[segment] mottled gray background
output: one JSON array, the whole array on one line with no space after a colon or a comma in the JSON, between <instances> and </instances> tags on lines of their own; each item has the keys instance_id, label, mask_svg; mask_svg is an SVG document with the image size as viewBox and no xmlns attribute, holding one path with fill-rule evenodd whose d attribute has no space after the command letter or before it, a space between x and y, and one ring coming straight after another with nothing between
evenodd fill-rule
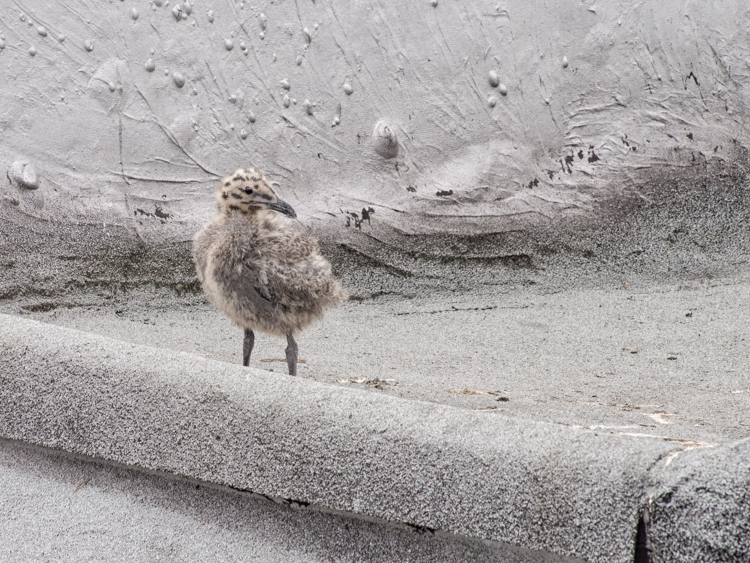
<instances>
[{"instance_id":1,"label":"mottled gray background","mask_svg":"<svg viewBox=\"0 0 750 563\"><path fill-rule=\"evenodd\" d=\"M0 395L0 510L11 524L0 530L6 560L109 560L243 557L283 561L427 560L554 561L568 555L592 561L644 561L635 544L650 546L655 561L738 561L748 550L748 468L750 237L748 86L750 82L750 7L744 1L660 2L619 1L387 0L193 0L0 0L0 312L16 315L0 318ZM299 213L299 228L317 235L353 298L300 337L302 368L294 382L280 372L278 339L260 337L250 370L238 367L242 332L206 303L198 286L190 251L192 235L214 211L213 190L222 176L249 164L265 171ZM250 435L279 449L267 489L241 473L263 456L243 442ZM215 415L201 408L156 408L167 396L183 400L187 389L214 396ZM321 438L310 480L283 478L296 466L309 468L315 427ZM280 507L193 478L248 488L288 505ZM185 433L202 457L163 429L214 429L220 434ZM237 436L219 442L236 453L217 457L219 435L230 427ZM176 457L205 465L199 474L171 464ZM217 422L240 411L251 423L237 427ZM28 444L99 456L82 460ZM273 404L258 400L264 385L279 395ZM215 390L221 381L241 391L231 396ZM365 445L378 463L363 469ZM512 454L481 457L501 444ZM170 474L147 475L136 468L161 468ZM335 405L321 415L322 396ZM231 467L240 477L221 481Z\"/></svg>"},{"instance_id":2,"label":"mottled gray background","mask_svg":"<svg viewBox=\"0 0 750 563\"><path fill-rule=\"evenodd\" d=\"M212 193L219 177L249 163L267 172L298 211L302 225L320 235L350 287L370 293L398 291L405 278L450 278L447 266L479 268L492 279L514 270L556 266L608 272L625 269L657 276L679 273L699 276L747 263L747 100L750 71L749 7L743 2L498 2L470 1L341 3L323 0L152 2L137 0L1 1L0 14L0 168L9 172L0 182L1 296L68 293L79 289L150 284L195 288L188 240L213 211Z\"/></svg>"}]
</instances>

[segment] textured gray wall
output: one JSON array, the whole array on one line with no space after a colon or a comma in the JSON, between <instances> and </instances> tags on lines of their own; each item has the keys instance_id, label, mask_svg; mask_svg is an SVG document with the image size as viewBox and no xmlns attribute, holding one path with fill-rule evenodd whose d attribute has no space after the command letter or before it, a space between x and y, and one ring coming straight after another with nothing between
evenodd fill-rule
<instances>
[{"instance_id":1,"label":"textured gray wall","mask_svg":"<svg viewBox=\"0 0 750 563\"><path fill-rule=\"evenodd\" d=\"M3 281L1 295L71 286L163 278L165 283L191 283L186 241L213 210L212 192L219 177L249 163L267 172L300 214L302 223L331 241L373 255L390 246L419 251L420 241L438 236L489 236L518 231L537 233L590 225L608 214L621 215L688 188L661 188L675 176L717 186L729 169L744 187L750 65L749 9L745 2L541 2L426 1L403 2L308 0L242 1L91 0L0 2L0 168L8 172L0 183L4 265L17 269ZM494 254L535 256L505 239L493 239ZM449 256L465 256L472 248L468 247L442 248ZM44 280L40 268L56 271L55 280ZM362 209L375 212L362 222Z\"/></svg>"}]
</instances>

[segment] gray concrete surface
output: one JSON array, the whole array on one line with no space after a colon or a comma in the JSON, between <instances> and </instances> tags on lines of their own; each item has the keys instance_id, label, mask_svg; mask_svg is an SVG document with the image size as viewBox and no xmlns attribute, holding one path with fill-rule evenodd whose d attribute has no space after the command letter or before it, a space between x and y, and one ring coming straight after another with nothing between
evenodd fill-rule
<instances>
[{"instance_id":1,"label":"gray concrete surface","mask_svg":"<svg viewBox=\"0 0 750 563\"><path fill-rule=\"evenodd\" d=\"M747 442L730 442L731 435L712 434L718 446L689 451L699 444L684 437L662 439L599 424L595 431L541 422L490 410L479 411L390 396L390 391L365 391L316 382L305 376L295 378L170 350L143 346L10 316L1 316L0 431L4 437L291 500L357 515L394 521L591 561L633 561L639 515L648 512L648 541L659 561L679 561L679 553L700 552L710 561L716 553L739 554L749 547L740 520L747 511ZM735 525L730 536L695 529L707 521Z\"/></svg>"},{"instance_id":2,"label":"gray concrete surface","mask_svg":"<svg viewBox=\"0 0 750 563\"><path fill-rule=\"evenodd\" d=\"M654 285L636 281L634 285L559 291L529 288L442 293L409 299L390 297L348 302L300 335L300 377L334 385L367 389L374 393L445 404L480 411L489 417L494 413L611 433L640 435L690 444L720 444L750 436L750 283L745 276ZM138 344L191 353L239 365L243 333L201 297L132 292L115 298L78 303L55 300L6 303L0 310ZM259 334L251 365L284 378L284 340Z\"/></svg>"},{"instance_id":3,"label":"gray concrete surface","mask_svg":"<svg viewBox=\"0 0 750 563\"><path fill-rule=\"evenodd\" d=\"M603 560L628 560L639 517L656 561L731 560L747 552L741 518L747 512L746 483L749 387L747 302L750 258L750 185L748 181L748 6L738 0L723 3L543 2L360 2L345 8L334 2L127 1L0 2L0 238L0 311L58 325L39 329L33 348L0 378L27 368L42 378L58 373L67 387L40 388L21 375L17 381L42 409L6 409L15 400L4 386L2 435L39 423L68 424L54 440L113 459L181 473L177 445L153 441L186 433L198 440L222 415L209 409L183 418L196 426L160 438L160 422L171 420L157 401L175 397L175 416L192 408L171 392L247 407L256 386L279 394L269 431L282 444L275 467L303 451L295 420L308 399L290 388L328 397L354 420L330 422L344 435L369 445L393 412L407 422L388 453L393 464L364 484L348 474L288 492L405 522L428 522L471 535L501 535L508 542ZM215 179L247 163L266 171L300 213L300 228L317 234L354 300L301 336L301 378L290 384L280 372L283 343L260 337L251 372L236 371L241 337L200 298L189 250L191 236L212 211ZM427 497L402 494L411 504L381 501L369 488L427 478L444 465L410 457L415 436L445 445L425 424L443 425L428 414L444 413L456 428L489 429L478 445L499 435L522 448L507 455L507 471L492 482L516 486L512 510L482 481L468 497L479 501L444 521L442 491L465 494L475 442L451 449L450 481L437 475ZM640 452L627 459L628 477L607 475L613 494L594 488L596 503L584 510L586 487L627 456L622 443ZM127 433L102 434L124 417L132 429L148 421L155 436L135 432L145 443L120 441ZM197 476L222 482L224 451L215 445ZM92 337L64 331L65 326L115 338L120 342L68 350ZM398 141L397 151L384 151L375 124L386 122ZM351 449L336 466L319 461L323 472L358 462L359 450ZM134 351L143 370L131 373L119 354ZM363 509L335 485L366 492ZM560 436L555 455L542 458L545 437ZM536 503L553 503L550 519L536 518ZM210 382L236 380L224 396ZM372 406L365 421L354 398ZM0 326L32 326L5 316ZM29 478L30 464L20 463L16 476ZM591 523L606 512L618 522ZM736 538L721 533L733 521ZM10 332L14 354L23 344Z\"/></svg>"},{"instance_id":4,"label":"gray concrete surface","mask_svg":"<svg viewBox=\"0 0 750 563\"><path fill-rule=\"evenodd\" d=\"M647 525L649 542L654 561L682 561L741 562L750 560L750 438L716 449L696 449L676 458L668 464L649 500Z\"/></svg>"},{"instance_id":5,"label":"gray concrete surface","mask_svg":"<svg viewBox=\"0 0 750 563\"><path fill-rule=\"evenodd\" d=\"M632 561L639 510L646 504L652 470L670 453L682 451L678 445L661 441L582 430L376 394L324 385L304 378L291 378L186 354L146 347L3 315L0 340L0 428L4 437L326 507L594 561Z\"/></svg>"},{"instance_id":6,"label":"gray concrete surface","mask_svg":"<svg viewBox=\"0 0 750 563\"><path fill-rule=\"evenodd\" d=\"M748 189L744 173L724 178L718 169L698 183L675 179L650 188L651 203L618 211L595 227L475 238L413 239L414 247L368 245L360 255L356 245L327 246L355 299L301 335L301 379L326 385L361 389L373 395L446 404L483 419L514 420L517 427L496 432L522 439L525 431L541 422L631 439L651 447L683 448L712 445L701 465L684 469L697 479L679 482L673 497L653 494L662 477L652 468L640 502L624 503L627 516L615 536L602 540L595 554L613 548L621 560L629 560L639 516L651 501L660 522L642 526L659 561L680 561L680 555L698 549L706 562L748 551L742 535L710 534L706 522L731 522L748 513L742 474L730 470L748 463L731 443L748 436L747 296ZM2 223L13 227L3 232L2 311L154 347L239 364L240 334L198 294L184 244L130 244L121 229L83 225L58 233L56 225L38 220ZM282 380L283 342L260 336L252 365ZM535 537L500 540L560 554L588 548L537 542L533 525L525 532ZM527 494L568 502L561 484L547 490L527 489ZM557 470L557 457L523 475L544 478ZM443 501L434 496L414 501L424 512ZM586 483L569 474L563 480L586 496ZM584 537L595 542L612 524L608 521ZM295 425L286 425L285 445L298 433ZM141 455L125 446L121 453L134 462ZM61 409L72 394L65 389L56 408ZM391 519L412 522L412 515L388 514ZM529 516L523 505L507 518ZM721 482L711 482L712 471L729 476ZM514 471L525 471L520 453ZM452 393L463 389L491 394ZM663 500L681 499L679 508ZM541 520L535 524L546 529L551 523Z\"/></svg>"},{"instance_id":7,"label":"gray concrete surface","mask_svg":"<svg viewBox=\"0 0 750 563\"><path fill-rule=\"evenodd\" d=\"M271 499L206 483L149 473L0 439L0 512L3 524L0 528L0 560L5 563L56 562L204 562L314 563L323 562L403 562L562 563L571 559L502 545L325 512L279 499Z\"/></svg>"},{"instance_id":8,"label":"gray concrete surface","mask_svg":"<svg viewBox=\"0 0 750 563\"><path fill-rule=\"evenodd\" d=\"M28 215L74 224L79 221L122 226L144 238L173 241L208 216L212 182L242 165L255 164L281 183L285 197L311 221L341 233L349 214L374 206L374 237L383 238L394 228L413 234L483 234L544 225L551 219L598 215L600 202L619 198L641 171L664 165L681 167L697 160L736 161L739 146L747 146L747 5L739 0L728 0L720 7L669 0L651 5L619 0L600 5L589 1L500 3L488 7L482 0L408 3L366 1L344 7L333 2L275 2L212 0L194 2L80 0L21 3L3 0L0 27L1 131L0 168L23 179L24 164L37 168L25 181L2 185L2 196ZM379 151L378 123L386 122L397 140L396 151Z\"/></svg>"},{"instance_id":9,"label":"gray concrete surface","mask_svg":"<svg viewBox=\"0 0 750 563\"><path fill-rule=\"evenodd\" d=\"M341 253L362 252L395 272L422 270L442 278L441 259L542 266L545 256L565 250L584 260L602 253L594 234L583 244L568 228L620 216L642 204L659 205L691 193L689 185L674 189L669 180L679 176L697 186L703 203L735 172L747 167L748 132L747 5L739 0L726 0L720 7L679 1L633 4L630 0L503 3L487 6L483 0L408 3L365 1L345 7L328 0L315 2L202 0L186 11L180 2L82 0L19 2L0 0L0 236L11 241L0 256L7 273L0 282L0 298L30 293L47 294L97 285L192 282L187 240L212 213L216 179L250 163L267 172L299 213L303 226L319 233ZM398 140L398 155L388 159L376 151L375 125L385 119ZM663 268L704 267L708 253L700 239ZM607 258L646 254L635 262L648 262L651 240L640 239L623 253L605 252ZM696 236L681 222L664 234L677 245ZM726 237L747 256L747 234L741 229ZM714 221L722 217L721 209L710 209Z\"/></svg>"}]
</instances>

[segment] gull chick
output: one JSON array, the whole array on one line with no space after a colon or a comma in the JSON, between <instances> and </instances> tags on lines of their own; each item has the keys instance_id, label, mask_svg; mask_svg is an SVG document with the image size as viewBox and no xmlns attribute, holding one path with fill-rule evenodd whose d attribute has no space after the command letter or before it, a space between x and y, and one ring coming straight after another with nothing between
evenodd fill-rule
<instances>
[{"instance_id":1,"label":"gull chick","mask_svg":"<svg viewBox=\"0 0 750 563\"><path fill-rule=\"evenodd\" d=\"M321 254L316 240L299 232L284 216L295 218L297 214L290 205L279 198L267 178L255 168L244 168L223 179L216 193L218 212L194 237L193 250L198 277L208 299L244 331L243 365L248 367L256 330L287 338L286 359L290 375L296 375L298 347L294 337L300 330L321 317L327 308L339 304L348 298L346 291L332 273L330 263Z\"/></svg>"}]
</instances>

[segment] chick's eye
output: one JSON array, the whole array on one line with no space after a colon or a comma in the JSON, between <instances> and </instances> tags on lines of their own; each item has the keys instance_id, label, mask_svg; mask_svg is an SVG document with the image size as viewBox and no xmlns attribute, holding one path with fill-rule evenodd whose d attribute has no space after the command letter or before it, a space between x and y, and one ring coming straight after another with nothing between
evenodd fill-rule
<instances>
[{"instance_id":1,"label":"chick's eye","mask_svg":"<svg viewBox=\"0 0 750 563\"><path fill-rule=\"evenodd\" d=\"M243 189L246 194L252 194L254 189L247 187Z\"/></svg>"}]
</instances>

